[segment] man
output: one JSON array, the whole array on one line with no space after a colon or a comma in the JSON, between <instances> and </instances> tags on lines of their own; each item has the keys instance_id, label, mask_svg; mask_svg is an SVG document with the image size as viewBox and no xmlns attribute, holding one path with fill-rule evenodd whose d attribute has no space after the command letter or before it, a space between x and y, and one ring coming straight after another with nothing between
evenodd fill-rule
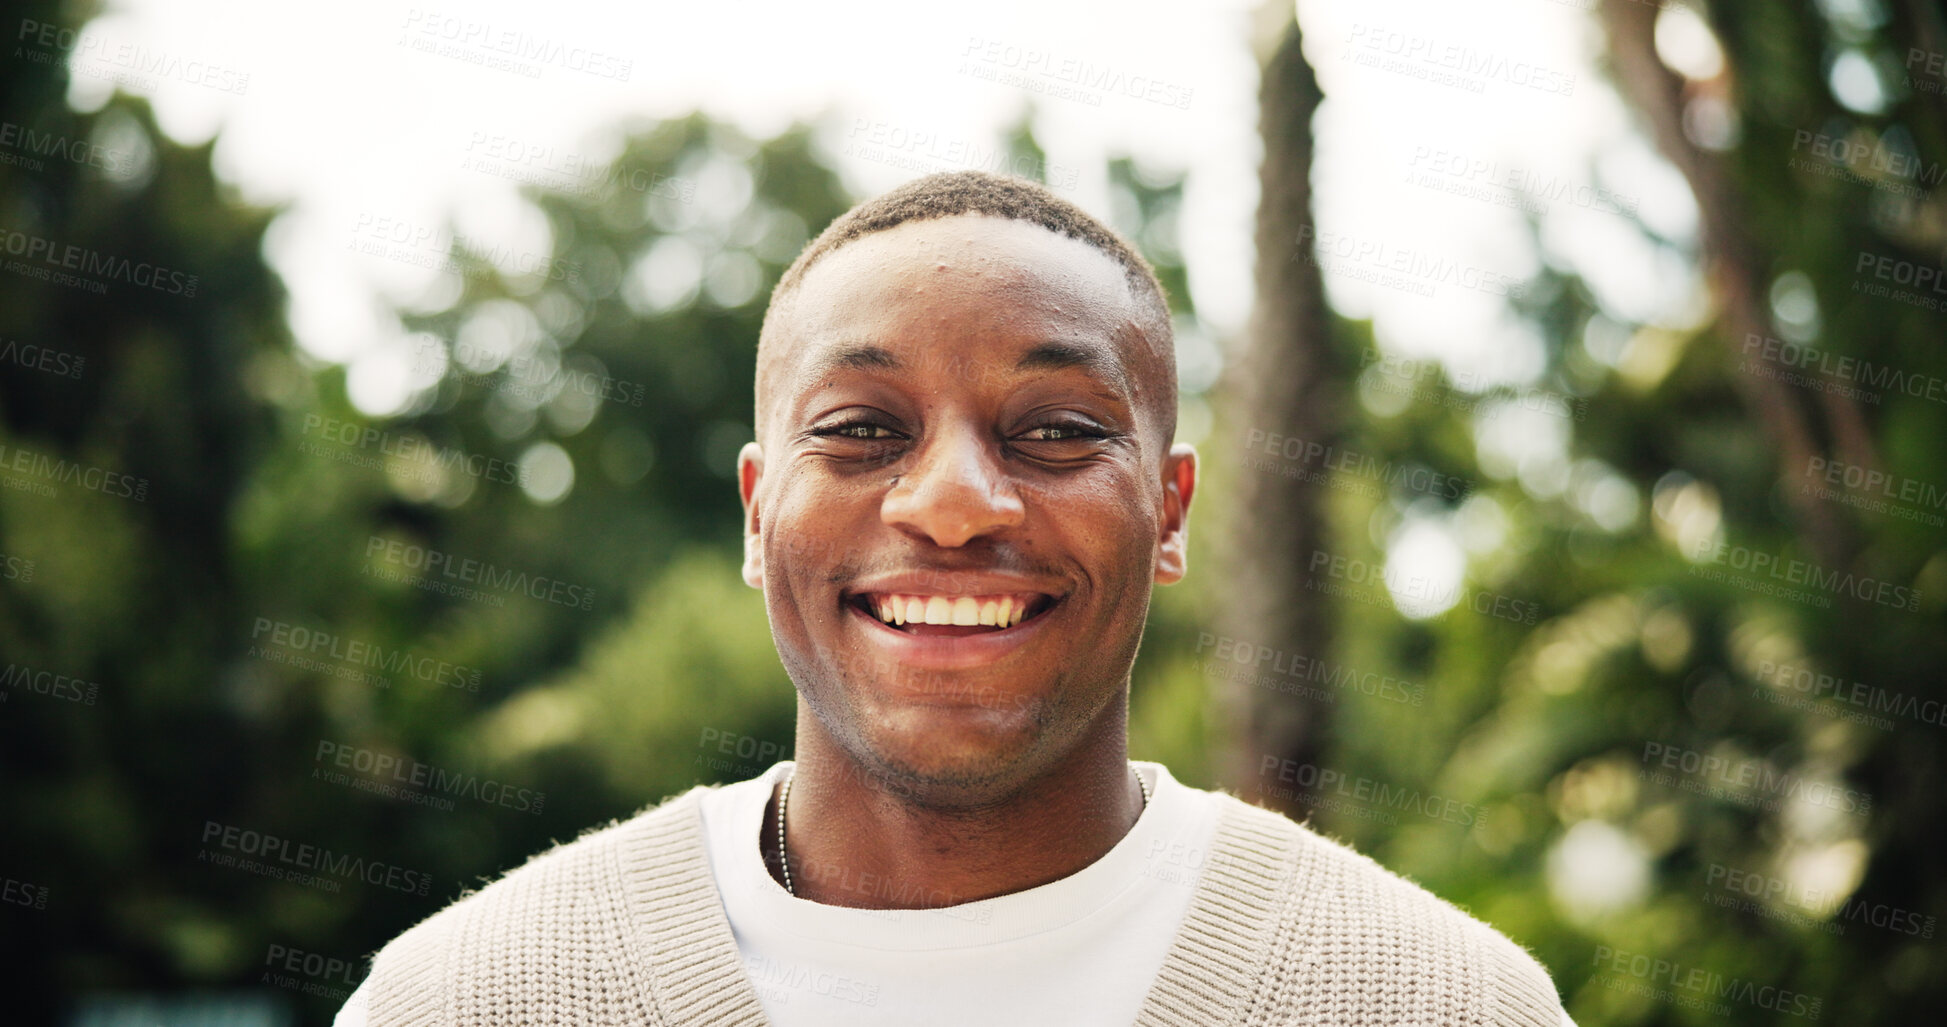
<instances>
[{"instance_id":1,"label":"man","mask_svg":"<svg viewBox=\"0 0 1947 1027\"><path fill-rule=\"evenodd\" d=\"M1176 782L1164 766L1126 758L1126 696L1153 585L1185 574L1186 518L1197 480L1195 451L1173 441L1176 391L1171 320L1150 267L1109 229L1037 184L964 173L928 176L851 210L811 243L776 286L759 340L755 440L739 456L747 583L763 590L777 650L799 693L795 760L730 787L700 788L544 855L415 927L384 949L339 1023L966 1024L1561 1024L1565 1019L1547 974L1517 945L1400 877L1276 814Z\"/></svg>"}]
</instances>

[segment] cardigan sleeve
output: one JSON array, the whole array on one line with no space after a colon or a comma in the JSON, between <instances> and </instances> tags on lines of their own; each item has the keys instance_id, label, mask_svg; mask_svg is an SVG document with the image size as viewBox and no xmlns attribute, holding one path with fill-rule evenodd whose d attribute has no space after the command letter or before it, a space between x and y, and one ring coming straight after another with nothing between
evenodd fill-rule
<instances>
[{"instance_id":1,"label":"cardigan sleeve","mask_svg":"<svg viewBox=\"0 0 1947 1027\"><path fill-rule=\"evenodd\" d=\"M1562 1005L1551 978L1537 960L1522 947L1482 923L1480 931L1493 937L1482 949L1488 964L1488 986L1487 1003L1491 1012L1488 1022L1516 1027L1575 1027Z\"/></svg>"},{"instance_id":2,"label":"cardigan sleeve","mask_svg":"<svg viewBox=\"0 0 1947 1027\"><path fill-rule=\"evenodd\" d=\"M362 982L340 1009L333 1022L333 1027L366 1027L367 1023L366 1006L368 994Z\"/></svg>"}]
</instances>

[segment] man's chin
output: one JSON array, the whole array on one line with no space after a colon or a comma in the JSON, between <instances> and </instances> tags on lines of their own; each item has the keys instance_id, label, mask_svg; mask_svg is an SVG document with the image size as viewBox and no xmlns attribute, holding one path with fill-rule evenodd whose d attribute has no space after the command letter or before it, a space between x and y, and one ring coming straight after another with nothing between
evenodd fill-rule
<instances>
[{"instance_id":1,"label":"man's chin","mask_svg":"<svg viewBox=\"0 0 1947 1027\"><path fill-rule=\"evenodd\" d=\"M1019 783L1040 740L1038 725L1028 718L986 710L956 707L927 707L894 711L866 729L866 771L883 778L888 790L926 803L956 804L994 799L996 789L1006 790Z\"/></svg>"}]
</instances>

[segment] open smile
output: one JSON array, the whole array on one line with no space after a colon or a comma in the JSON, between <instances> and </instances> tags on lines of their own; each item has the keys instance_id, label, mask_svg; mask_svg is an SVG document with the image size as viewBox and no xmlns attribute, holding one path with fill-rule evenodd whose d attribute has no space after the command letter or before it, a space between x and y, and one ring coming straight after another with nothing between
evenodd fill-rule
<instances>
[{"instance_id":1,"label":"open smile","mask_svg":"<svg viewBox=\"0 0 1947 1027\"><path fill-rule=\"evenodd\" d=\"M1064 597L1038 592L990 593L955 595L900 592L858 592L840 596L848 619L859 623L863 644L886 655L896 665L931 671L964 671L995 664L1029 643L1063 604Z\"/></svg>"},{"instance_id":2,"label":"open smile","mask_svg":"<svg viewBox=\"0 0 1947 1027\"><path fill-rule=\"evenodd\" d=\"M882 624L906 634L949 637L1004 632L1042 615L1056 603L1055 597L1041 593L1008 593L977 595L954 595L872 592L847 595L846 602L854 608L871 615Z\"/></svg>"}]
</instances>

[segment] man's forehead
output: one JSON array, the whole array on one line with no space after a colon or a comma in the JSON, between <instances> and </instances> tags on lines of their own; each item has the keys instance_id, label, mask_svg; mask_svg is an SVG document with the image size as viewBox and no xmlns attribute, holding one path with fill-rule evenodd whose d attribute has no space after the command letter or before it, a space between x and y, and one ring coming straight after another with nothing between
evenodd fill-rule
<instances>
[{"instance_id":1,"label":"man's forehead","mask_svg":"<svg viewBox=\"0 0 1947 1027\"><path fill-rule=\"evenodd\" d=\"M1125 268L1092 246L1033 224L991 216L967 215L907 223L848 242L809 270L792 297L781 336L792 353L783 366L810 378L838 371L925 371L930 365L993 365L992 346L1021 351L1011 359L1024 370L1083 369L1127 387L1127 357L1118 351L1135 329L1135 310Z\"/></svg>"},{"instance_id":2,"label":"man's forehead","mask_svg":"<svg viewBox=\"0 0 1947 1027\"><path fill-rule=\"evenodd\" d=\"M963 379L999 373L1019 377L1075 370L1098 379L1122 396L1131 395L1131 380L1123 359L1114 345L1079 339L1047 339L1029 342L1014 360L981 347L969 351L942 346L924 347L915 354L864 341L844 340L806 343L793 381L794 389L815 387L817 383L848 372L884 377L948 376Z\"/></svg>"},{"instance_id":3,"label":"man's forehead","mask_svg":"<svg viewBox=\"0 0 1947 1027\"><path fill-rule=\"evenodd\" d=\"M810 267L767 322L763 365L757 369L760 424L833 376L930 377L935 372L974 382L1010 382L1035 374L1086 374L1102 384L1094 391L1141 404L1166 391L1149 383L1171 377L1157 346L1167 346L1167 324L1156 338L1148 308L1139 303L1125 266L1090 243L1027 222L986 215L959 215L909 222L851 240Z\"/></svg>"},{"instance_id":4,"label":"man's forehead","mask_svg":"<svg viewBox=\"0 0 1947 1027\"><path fill-rule=\"evenodd\" d=\"M1126 267L1093 245L1028 222L986 215L958 215L949 217L911 221L848 241L811 266L797 285L794 306L800 319L816 320L857 311L859 303L908 298L921 291L931 294L947 289L993 297L1002 313L1055 303L1069 314L1126 320L1135 310Z\"/></svg>"}]
</instances>

